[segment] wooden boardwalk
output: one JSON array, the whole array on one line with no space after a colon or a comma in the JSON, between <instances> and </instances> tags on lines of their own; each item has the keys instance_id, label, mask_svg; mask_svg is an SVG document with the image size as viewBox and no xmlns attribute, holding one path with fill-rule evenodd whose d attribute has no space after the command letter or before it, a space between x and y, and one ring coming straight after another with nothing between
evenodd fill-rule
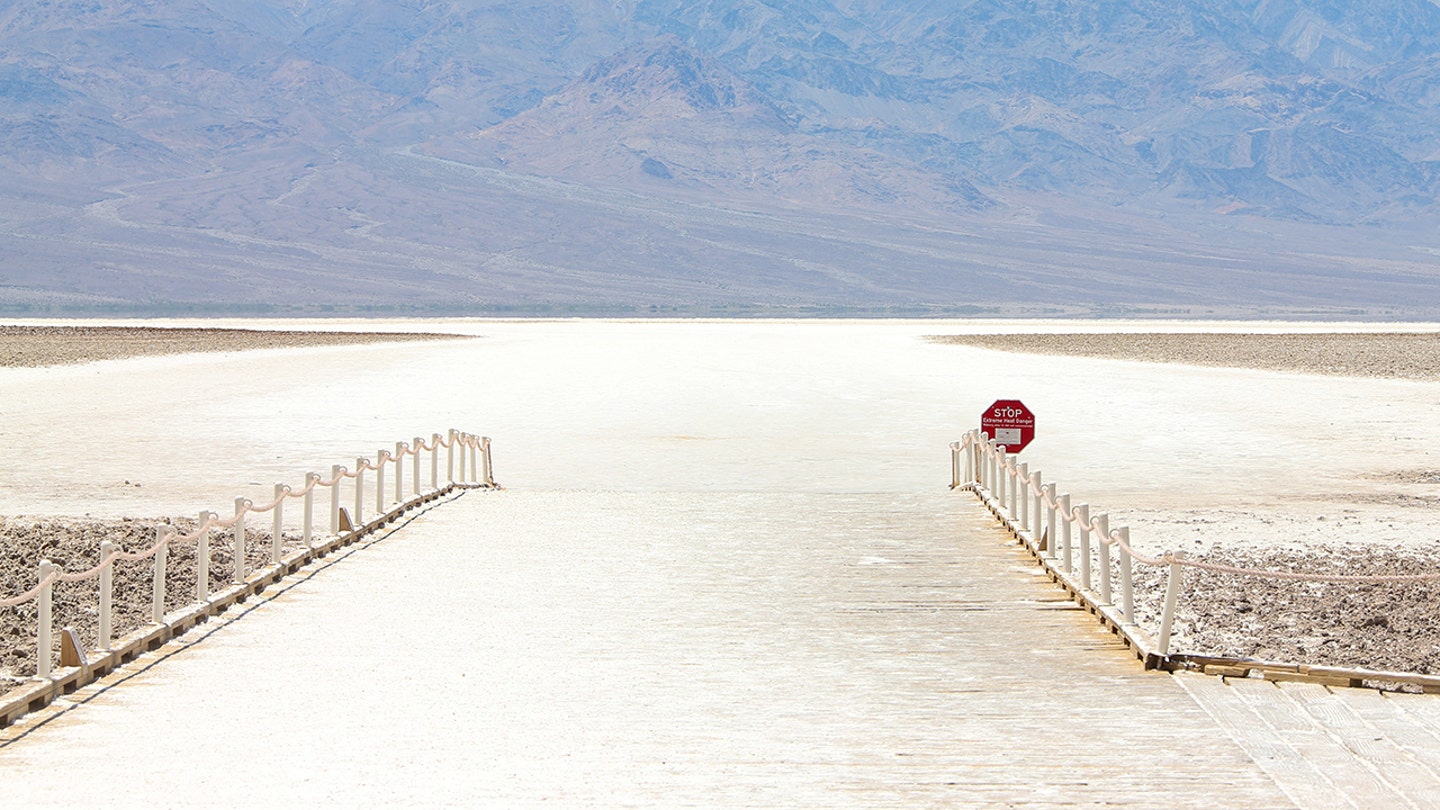
<instances>
[{"instance_id":1,"label":"wooden boardwalk","mask_svg":"<svg viewBox=\"0 0 1440 810\"><path fill-rule=\"evenodd\" d=\"M1433 806L1440 703L1404 699L1149 673L1087 614L1069 603L970 497L947 494L505 492L472 494L432 510L361 552L338 560L170 646L158 666L145 659L0 734L0 805L54 801L57 789L88 799L155 796L180 804L255 794L293 802L597 806L891 807L1110 806L1154 807Z\"/></svg>"}]
</instances>

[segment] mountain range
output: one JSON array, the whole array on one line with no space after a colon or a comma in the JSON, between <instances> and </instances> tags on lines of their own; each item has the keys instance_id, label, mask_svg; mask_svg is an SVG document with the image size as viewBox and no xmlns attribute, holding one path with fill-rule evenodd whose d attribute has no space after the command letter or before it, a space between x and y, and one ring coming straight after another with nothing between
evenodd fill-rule
<instances>
[{"instance_id":1,"label":"mountain range","mask_svg":"<svg viewBox=\"0 0 1440 810\"><path fill-rule=\"evenodd\" d=\"M0 3L0 311L18 315L127 313L916 314L1436 317L1440 300L1440 7L1428 0L1195 0L1096 2L1057 0L661 0L478 2L254 0L37 0Z\"/></svg>"}]
</instances>

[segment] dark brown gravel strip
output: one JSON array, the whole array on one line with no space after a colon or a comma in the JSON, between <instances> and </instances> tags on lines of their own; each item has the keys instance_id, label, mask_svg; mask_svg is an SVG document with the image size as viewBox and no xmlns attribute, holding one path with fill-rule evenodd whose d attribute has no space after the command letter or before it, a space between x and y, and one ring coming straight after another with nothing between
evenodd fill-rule
<instances>
[{"instance_id":1,"label":"dark brown gravel strip","mask_svg":"<svg viewBox=\"0 0 1440 810\"><path fill-rule=\"evenodd\" d=\"M1440 380L1440 333L1333 333L1305 334L1150 333L937 335L926 338L933 342L962 345L1019 353L1094 357L1205 366L1247 368L1328 375Z\"/></svg>"},{"instance_id":2,"label":"dark brown gravel strip","mask_svg":"<svg viewBox=\"0 0 1440 810\"><path fill-rule=\"evenodd\" d=\"M463 339L471 336L453 334L320 331L281 331L230 329L94 326L46 326L0 325L0 367L44 367L132 357L206 352L456 339Z\"/></svg>"}]
</instances>

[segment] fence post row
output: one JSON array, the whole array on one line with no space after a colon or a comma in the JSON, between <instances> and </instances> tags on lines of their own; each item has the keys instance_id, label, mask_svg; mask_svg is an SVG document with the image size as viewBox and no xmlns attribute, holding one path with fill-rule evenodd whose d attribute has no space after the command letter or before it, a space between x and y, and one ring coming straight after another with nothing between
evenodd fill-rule
<instances>
[{"instance_id":1,"label":"fence post row","mask_svg":"<svg viewBox=\"0 0 1440 810\"><path fill-rule=\"evenodd\" d=\"M47 558L39 561L37 586L26 594L7 601L0 601L0 605L18 605L36 599L37 677L48 680L54 669L53 585L57 581L78 582L95 576L98 580L97 650L110 651L114 642L114 561L121 557L137 561L153 555L150 620L160 625L165 622L169 547L172 542L196 541L194 602L203 603L210 601L211 537L215 527L233 526L233 551L232 584L243 585L247 579L246 540L246 513L256 509L252 501L242 497L234 500L234 517L222 522L214 511L200 511L194 536L178 539L173 525L157 526L154 544L149 551L125 555L113 540L100 542L100 563L85 574L67 575ZM420 452L427 446L423 439L416 436L412 445L397 441L393 455L382 449L374 466L366 458L358 458L353 476L340 465L332 465L329 482L315 472L306 472L304 492L296 493L287 484L275 483L273 502L257 511L273 510L270 564L280 566L283 558L284 501L290 497L303 497L302 543L313 550L315 486L330 486L330 534L340 535L341 483L347 476L355 478L355 527L363 525L364 469L376 470L377 511L383 514L386 508L385 466L392 458L395 463L394 497L398 505L405 506L404 456L412 455L412 487L417 500L422 496ZM432 490L439 490L438 459L442 443L447 451L447 477L455 484L455 462L458 453L461 483L482 483L494 487L489 439L450 429L447 442L436 432L430 441Z\"/></svg>"},{"instance_id":2,"label":"fence post row","mask_svg":"<svg viewBox=\"0 0 1440 810\"><path fill-rule=\"evenodd\" d=\"M1122 624L1136 625L1133 576L1136 557L1131 549L1129 527L1110 528L1108 514L1098 513L1092 517L1089 503L1073 504L1071 494L1058 492L1056 483L1044 483L1041 471L1033 471L982 431L968 431L961 441L952 443L952 488L974 484L983 497L1006 514L997 517L1017 532L1028 532L1040 558L1050 561L1068 576L1077 576L1081 590L1088 592L1097 604L1114 607L1112 564L1120 577L1119 611ZM1176 606L1181 591L1185 554L1176 553L1165 556L1169 569L1157 641L1159 656L1168 656ZM1093 566L1099 564L1098 594L1093 589ZM1112 562L1110 545L1117 545L1118 559ZM1079 532L1079 548L1075 548L1075 531ZM1139 557L1147 564L1164 564ZM1092 551L1092 536L1099 545Z\"/></svg>"}]
</instances>

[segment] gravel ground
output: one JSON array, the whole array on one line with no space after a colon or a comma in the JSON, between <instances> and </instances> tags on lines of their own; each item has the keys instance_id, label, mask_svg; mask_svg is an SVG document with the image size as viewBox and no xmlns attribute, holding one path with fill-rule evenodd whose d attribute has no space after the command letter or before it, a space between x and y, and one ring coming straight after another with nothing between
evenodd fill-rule
<instances>
[{"instance_id":1,"label":"gravel ground","mask_svg":"<svg viewBox=\"0 0 1440 810\"><path fill-rule=\"evenodd\" d=\"M1308 334L1133 333L1073 334L1021 334L937 335L928 337L932 342L963 345L1019 353L1080 356L1221 367L1249 368L1330 375L1440 380L1440 333L1322 333Z\"/></svg>"},{"instance_id":2,"label":"gravel ground","mask_svg":"<svg viewBox=\"0 0 1440 810\"><path fill-rule=\"evenodd\" d=\"M71 574L88 570L98 563L100 541L109 539L127 553L143 552L155 544L159 525L170 525L181 535L195 530L196 519L121 520L0 518L0 596L11 597L31 589L38 579L38 561L44 557ZM6 681L16 682L35 674L37 603L33 600L17 607L0 608L0 693ZM152 606L154 558L138 561L115 561L113 633L118 638L149 623ZM98 577L76 583L56 583L52 594L52 617L56 631L52 650L58 662L60 627L73 628L87 648L97 647ZM172 544L166 556L166 612L180 609L194 600L196 584L196 544ZM233 532L214 532L211 537L209 580L212 594L228 586L233 568ZM246 530L247 571L270 565L271 533ZM299 548L300 537L286 535L281 539L287 551Z\"/></svg>"},{"instance_id":3,"label":"gravel ground","mask_svg":"<svg viewBox=\"0 0 1440 810\"><path fill-rule=\"evenodd\" d=\"M35 367L63 365L140 356L262 349L467 338L463 335L412 333L283 331L183 328L0 325L0 367Z\"/></svg>"}]
</instances>

